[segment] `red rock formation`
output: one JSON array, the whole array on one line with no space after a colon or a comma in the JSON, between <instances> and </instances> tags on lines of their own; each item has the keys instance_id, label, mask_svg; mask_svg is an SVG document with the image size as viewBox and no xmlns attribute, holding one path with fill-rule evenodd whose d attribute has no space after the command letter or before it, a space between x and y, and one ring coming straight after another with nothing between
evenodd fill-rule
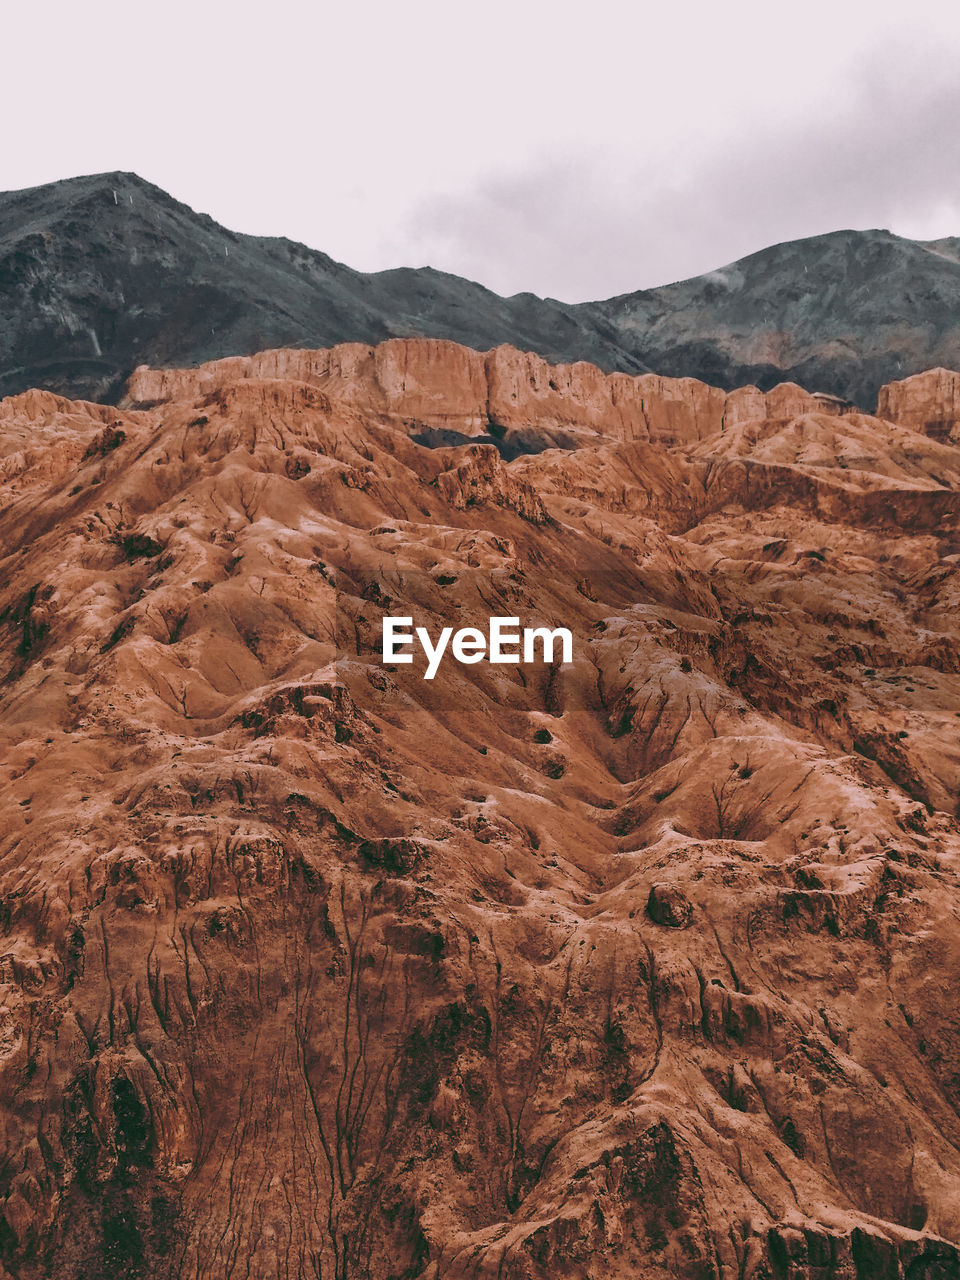
<instances>
[{"instance_id":1,"label":"red rock formation","mask_svg":"<svg viewBox=\"0 0 960 1280\"><path fill-rule=\"evenodd\" d=\"M373 348L351 343L320 351L282 350L216 361L190 370L137 369L130 381L127 400L131 404L156 404L162 401L199 399L235 379L302 381L330 393L338 402L390 422L403 421L411 427L452 428L464 434L483 434L489 429L556 428L569 427L626 440L649 439L671 444L696 442L723 426L753 420L792 418L806 412L839 413L843 405L832 397L813 395L790 383L765 394L752 386L727 393L690 378L672 379L651 375L606 374L586 362L552 367L537 355L502 346L484 354L441 340L393 339Z\"/></svg>"},{"instance_id":2,"label":"red rock formation","mask_svg":"<svg viewBox=\"0 0 960 1280\"><path fill-rule=\"evenodd\" d=\"M960 374L943 368L938 368L883 386L878 397L877 416L893 421L938 440L956 440L960 431Z\"/></svg>"},{"instance_id":3,"label":"red rock formation","mask_svg":"<svg viewBox=\"0 0 960 1280\"><path fill-rule=\"evenodd\" d=\"M0 404L0 1277L370 1278L869 1280L956 1276L960 1263L960 934L958 537L960 448L787 390L722 394L695 383L603 377L586 365L550 370L519 354L393 342L380 347L277 353L180 372L138 371L129 399L153 408L106 410L34 393ZM505 615L574 629L574 661L531 668L445 663L434 681L377 657L384 615L414 615L432 633ZM491 418L523 452L509 461L487 442L428 449L410 428L446 424L480 434Z\"/></svg>"}]
</instances>

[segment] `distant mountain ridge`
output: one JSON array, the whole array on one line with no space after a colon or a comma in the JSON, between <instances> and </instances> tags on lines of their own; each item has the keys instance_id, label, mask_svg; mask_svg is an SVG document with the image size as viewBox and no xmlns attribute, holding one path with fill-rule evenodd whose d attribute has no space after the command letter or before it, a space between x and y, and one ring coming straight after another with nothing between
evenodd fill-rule
<instances>
[{"instance_id":1,"label":"distant mountain ridge","mask_svg":"<svg viewBox=\"0 0 960 1280\"><path fill-rule=\"evenodd\" d=\"M181 366L273 347L324 347L347 341L375 343L396 335L447 338L481 350L503 343L536 352L552 362L590 361L606 371L693 376L727 389L753 382L764 390L786 380L872 408L881 384L935 365L960 366L960 237L922 243L881 231L844 231L774 246L698 278L597 302L570 305L524 292L505 299L478 284L429 268L360 273L294 241L233 233L134 174L110 172L0 195L0 396L39 386L77 397L113 402L136 365Z\"/></svg>"},{"instance_id":2,"label":"distant mountain ridge","mask_svg":"<svg viewBox=\"0 0 960 1280\"><path fill-rule=\"evenodd\" d=\"M728 388L753 382L765 390L778 381L793 381L809 389L838 395L872 410L881 384L933 367L960 368L960 237L925 243L898 237L888 231L845 231L775 245L706 275L665 287L628 294L595 305L615 328L625 349L638 349L660 374L697 377Z\"/></svg>"}]
</instances>

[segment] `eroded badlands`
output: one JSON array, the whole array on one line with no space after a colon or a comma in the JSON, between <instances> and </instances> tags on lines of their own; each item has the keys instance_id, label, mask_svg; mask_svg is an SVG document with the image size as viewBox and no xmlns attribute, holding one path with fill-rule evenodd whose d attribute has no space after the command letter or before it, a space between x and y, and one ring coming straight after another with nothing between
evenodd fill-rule
<instances>
[{"instance_id":1,"label":"eroded badlands","mask_svg":"<svg viewBox=\"0 0 960 1280\"><path fill-rule=\"evenodd\" d=\"M505 347L484 356L446 343L413 340L242 358L181 372L138 370L121 410L30 392L0 402L0 1211L0 1276L325 1278L332 1280L648 1280L936 1280L960 1275L960 747L959 376L938 371L883 390L878 418L792 387L722 393L699 383L553 367ZM574 662L535 668L445 663L432 683L376 659L383 615L412 614L432 631L507 614L574 629Z\"/></svg>"}]
</instances>

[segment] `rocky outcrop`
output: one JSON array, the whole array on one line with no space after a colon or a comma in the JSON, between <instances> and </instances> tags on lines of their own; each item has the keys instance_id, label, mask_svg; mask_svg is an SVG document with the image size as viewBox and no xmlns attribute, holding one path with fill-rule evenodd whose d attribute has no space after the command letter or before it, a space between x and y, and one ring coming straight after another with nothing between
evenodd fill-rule
<instances>
[{"instance_id":1,"label":"rocky outcrop","mask_svg":"<svg viewBox=\"0 0 960 1280\"><path fill-rule=\"evenodd\" d=\"M630 441L648 439L667 444L691 444L727 427L751 421L784 421L804 413L840 414L846 407L831 397L812 395L791 384L763 393L753 386L728 393L691 379L669 379L651 375L606 374L587 362L553 367L536 355L504 346L483 354L453 343L420 339L393 339L373 348L352 344L316 351L270 351L218 361L189 370L136 369L126 389L126 403L145 407L172 400L201 400L233 382L251 379L294 380L320 388L341 404L415 430L448 429L470 436L536 429L546 431L568 428Z\"/></svg>"},{"instance_id":2,"label":"rocky outcrop","mask_svg":"<svg viewBox=\"0 0 960 1280\"><path fill-rule=\"evenodd\" d=\"M646 908L647 913L654 922L666 927L680 929L688 926L692 917L692 907L688 898L681 888L669 883L656 883L651 886Z\"/></svg>"},{"instance_id":3,"label":"rocky outcrop","mask_svg":"<svg viewBox=\"0 0 960 1280\"><path fill-rule=\"evenodd\" d=\"M609 379L588 365L547 369L521 353L391 341L386 347L280 352L197 370L138 374L140 408L109 409L32 392L0 405L0 1280L211 1280L222 1277L359 1280L705 1280L940 1280L960 1272L960 1013L958 759L960 447L787 389L725 395L699 383ZM433 638L503 616L573 630L573 656L529 665L444 661L429 682L420 663L382 662L382 619L411 616ZM419 421L477 426L433 448L417 441ZM566 437L564 447L534 448L536 424ZM501 406L503 439L488 439L491 402ZM529 448L509 459L503 442L524 430Z\"/></svg>"},{"instance_id":4,"label":"rocky outcrop","mask_svg":"<svg viewBox=\"0 0 960 1280\"><path fill-rule=\"evenodd\" d=\"M960 373L939 367L881 387L877 405L877 416L900 424L937 440L954 441L960 436Z\"/></svg>"},{"instance_id":5,"label":"rocky outcrop","mask_svg":"<svg viewBox=\"0 0 960 1280\"><path fill-rule=\"evenodd\" d=\"M132 404L154 404L174 400L200 400L226 386L246 379L305 383L325 391L343 405L392 420L442 427L449 426L469 435L483 434L488 424L488 389L484 356L449 341L395 339L374 347L347 343L324 351L288 350L264 351L248 357L232 357L188 370L137 368L128 383L125 400Z\"/></svg>"}]
</instances>

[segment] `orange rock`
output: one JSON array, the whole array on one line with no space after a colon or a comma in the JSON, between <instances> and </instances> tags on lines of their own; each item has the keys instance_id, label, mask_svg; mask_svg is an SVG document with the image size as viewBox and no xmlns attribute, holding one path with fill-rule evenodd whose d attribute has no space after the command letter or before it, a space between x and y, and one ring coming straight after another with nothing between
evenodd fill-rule
<instances>
[{"instance_id":1,"label":"orange rock","mask_svg":"<svg viewBox=\"0 0 960 1280\"><path fill-rule=\"evenodd\" d=\"M877 416L900 424L939 440L955 440L960 432L960 373L938 368L883 386L878 395Z\"/></svg>"},{"instance_id":2,"label":"orange rock","mask_svg":"<svg viewBox=\"0 0 960 1280\"><path fill-rule=\"evenodd\" d=\"M673 379L650 375L606 374L587 362L553 367L537 355L503 345L484 355L445 340L393 339L373 348L351 343L319 351L280 350L216 361L192 370L157 370L140 366L128 384L126 404L150 405L169 400L194 401L240 379L298 381L322 388L341 404L416 428L449 428L468 435L484 434L491 427L505 429L572 427L625 440L652 439L668 444L691 443L715 432L724 424L735 425L746 420L787 419L808 412L839 414L846 408L833 397L809 394L793 384L784 384L765 395L752 386L728 393L689 378Z\"/></svg>"},{"instance_id":3,"label":"orange rock","mask_svg":"<svg viewBox=\"0 0 960 1280\"><path fill-rule=\"evenodd\" d=\"M0 1264L20 1280L101 1276L427 1278L795 1276L799 1280L954 1274L960 1264L960 1008L958 791L960 447L916 429L944 414L941 374L909 388L914 424L866 415L791 387L726 393L693 381L603 375L589 365L553 366L505 347L484 355L441 342L277 352L181 371L138 370L122 411L30 392L0 406ZM573 661L523 666L441 661L435 680L378 657L384 616L412 616L433 636L505 617L574 631Z\"/></svg>"}]
</instances>

